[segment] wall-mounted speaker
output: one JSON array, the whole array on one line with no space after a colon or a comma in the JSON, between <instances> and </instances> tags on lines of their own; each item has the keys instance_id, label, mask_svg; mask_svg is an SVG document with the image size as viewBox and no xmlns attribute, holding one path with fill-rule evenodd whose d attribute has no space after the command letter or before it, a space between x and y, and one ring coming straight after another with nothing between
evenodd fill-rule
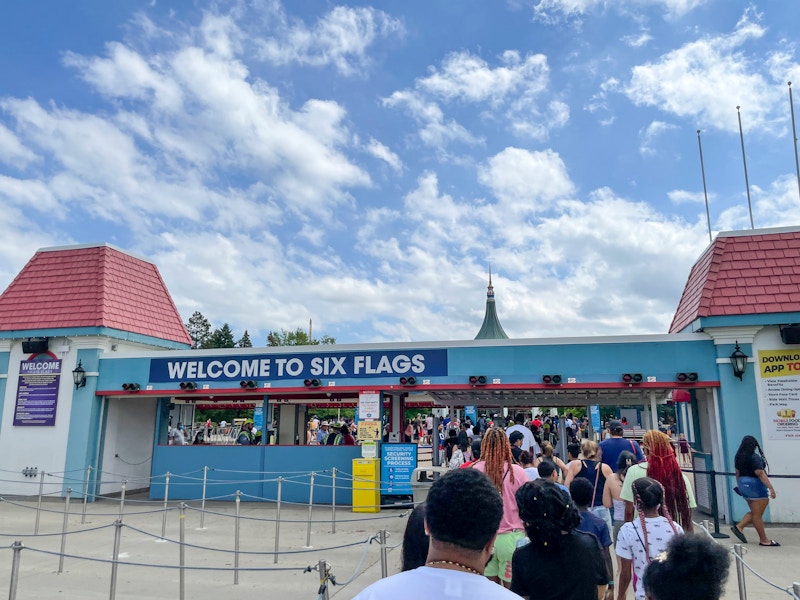
<instances>
[{"instance_id":1,"label":"wall-mounted speaker","mask_svg":"<svg viewBox=\"0 0 800 600\"><path fill-rule=\"evenodd\" d=\"M48 338L30 338L22 342L22 349L24 354L40 354L48 351Z\"/></svg>"},{"instance_id":2,"label":"wall-mounted speaker","mask_svg":"<svg viewBox=\"0 0 800 600\"><path fill-rule=\"evenodd\" d=\"M793 324L791 325L787 325L781 326L780 331L781 335L781 339L784 344L800 344L800 325Z\"/></svg>"}]
</instances>

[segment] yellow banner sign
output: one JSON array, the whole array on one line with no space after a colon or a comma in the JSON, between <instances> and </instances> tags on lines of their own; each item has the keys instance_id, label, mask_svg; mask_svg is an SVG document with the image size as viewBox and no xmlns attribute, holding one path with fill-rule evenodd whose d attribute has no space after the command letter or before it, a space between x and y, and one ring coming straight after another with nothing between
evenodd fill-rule
<instances>
[{"instance_id":1,"label":"yellow banner sign","mask_svg":"<svg viewBox=\"0 0 800 600\"><path fill-rule=\"evenodd\" d=\"M381 432L380 421L359 421L357 435L359 440L364 441L379 441L381 438L380 434Z\"/></svg>"}]
</instances>

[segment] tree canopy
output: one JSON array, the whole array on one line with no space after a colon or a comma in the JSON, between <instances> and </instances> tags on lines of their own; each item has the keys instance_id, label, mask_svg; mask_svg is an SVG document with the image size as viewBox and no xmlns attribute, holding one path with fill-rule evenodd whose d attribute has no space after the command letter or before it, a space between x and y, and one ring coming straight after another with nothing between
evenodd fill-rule
<instances>
[{"instance_id":1,"label":"tree canopy","mask_svg":"<svg viewBox=\"0 0 800 600\"><path fill-rule=\"evenodd\" d=\"M319 338L309 339L308 333L303 329L299 327L295 330L289 331L282 328L280 331L270 331L267 337L267 346L286 346L332 344L336 343L336 339L326 335Z\"/></svg>"}]
</instances>

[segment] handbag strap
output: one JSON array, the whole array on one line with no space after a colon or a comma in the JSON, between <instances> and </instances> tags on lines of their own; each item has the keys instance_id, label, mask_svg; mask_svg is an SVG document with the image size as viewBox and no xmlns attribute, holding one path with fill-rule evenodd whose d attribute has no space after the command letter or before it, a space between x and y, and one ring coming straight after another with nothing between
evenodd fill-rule
<instances>
[{"instance_id":1,"label":"handbag strap","mask_svg":"<svg viewBox=\"0 0 800 600\"><path fill-rule=\"evenodd\" d=\"M601 463L594 461L595 463L596 476L593 488L592 503L590 508L594 508L596 495L596 490L598 483L599 479L600 469Z\"/></svg>"}]
</instances>

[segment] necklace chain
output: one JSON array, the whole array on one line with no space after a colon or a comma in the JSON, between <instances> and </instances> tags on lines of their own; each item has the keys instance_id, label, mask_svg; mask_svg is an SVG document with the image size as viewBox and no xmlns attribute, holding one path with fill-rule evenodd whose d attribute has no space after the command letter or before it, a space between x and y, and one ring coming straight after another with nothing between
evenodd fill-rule
<instances>
[{"instance_id":1,"label":"necklace chain","mask_svg":"<svg viewBox=\"0 0 800 600\"><path fill-rule=\"evenodd\" d=\"M483 575L479 571L473 568L463 564L454 561L446 560L437 560L435 561L427 561L426 564L427 566L442 565L448 565L457 567L474 574L479 575Z\"/></svg>"}]
</instances>

